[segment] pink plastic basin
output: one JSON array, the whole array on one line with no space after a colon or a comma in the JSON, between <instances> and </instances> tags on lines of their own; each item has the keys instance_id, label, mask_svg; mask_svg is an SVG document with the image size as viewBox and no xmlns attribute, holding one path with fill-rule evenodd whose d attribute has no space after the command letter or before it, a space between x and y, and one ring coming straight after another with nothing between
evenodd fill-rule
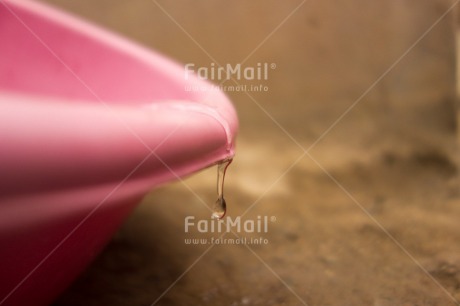
<instances>
[{"instance_id":1,"label":"pink plastic basin","mask_svg":"<svg viewBox=\"0 0 460 306\"><path fill-rule=\"evenodd\" d=\"M195 77L185 78L183 67L165 58L106 31L39 3L15 0L0 0L0 271L0 305L45 305L50 303L87 265L98 253L124 219L147 192L158 185L192 173L233 156L233 142L237 128L237 118L233 107L225 95L210 84ZM187 91L190 86L200 91Z\"/></svg>"}]
</instances>

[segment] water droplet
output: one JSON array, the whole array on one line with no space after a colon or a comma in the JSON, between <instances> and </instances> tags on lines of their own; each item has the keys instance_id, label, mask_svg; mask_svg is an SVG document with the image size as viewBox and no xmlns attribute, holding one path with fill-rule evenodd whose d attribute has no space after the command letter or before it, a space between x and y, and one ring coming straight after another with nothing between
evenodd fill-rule
<instances>
[{"instance_id":1,"label":"water droplet","mask_svg":"<svg viewBox=\"0 0 460 306\"><path fill-rule=\"evenodd\" d=\"M217 193L218 197L217 200L214 205L213 210L212 218L215 219L221 219L225 216L226 212L226 202L224 198L224 185L225 175L227 168L230 164L232 161L232 159L228 159L223 161L218 164L218 167L217 172L218 170L217 179Z\"/></svg>"},{"instance_id":2,"label":"water droplet","mask_svg":"<svg viewBox=\"0 0 460 306\"><path fill-rule=\"evenodd\" d=\"M224 198L223 197L219 197L216 201L214 205L212 216L213 219L221 219L225 216L226 212L226 202Z\"/></svg>"}]
</instances>

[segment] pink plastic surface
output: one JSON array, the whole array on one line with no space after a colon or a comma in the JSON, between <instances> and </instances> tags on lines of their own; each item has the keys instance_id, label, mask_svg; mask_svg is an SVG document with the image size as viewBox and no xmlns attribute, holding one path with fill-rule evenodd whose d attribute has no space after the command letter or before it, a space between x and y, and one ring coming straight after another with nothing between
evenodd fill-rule
<instances>
[{"instance_id":1,"label":"pink plastic surface","mask_svg":"<svg viewBox=\"0 0 460 306\"><path fill-rule=\"evenodd\" d=\"M101 249L124 219L147 192L158 185L192 173L233 155L233 142L237 128L237 118L234 109L226 96L206 82L195 78L185 79L183 67L157 54L91 25L38 3L18 0L0 0L0 305L45 305L50 303L87 265ZM201 91L185 91L186 86L200 87Z\"/></svg>"}]
</instances>

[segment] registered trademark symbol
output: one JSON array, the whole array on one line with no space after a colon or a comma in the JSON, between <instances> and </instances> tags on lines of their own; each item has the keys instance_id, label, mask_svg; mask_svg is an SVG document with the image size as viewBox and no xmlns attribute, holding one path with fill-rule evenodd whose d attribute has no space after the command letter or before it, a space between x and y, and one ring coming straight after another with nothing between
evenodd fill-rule
<instances>
[{"instance_id":1,"label":"registered trademark symbol","mask_svg":"<svg viewBox=\"0 0 460 306\"><path fill-rule=\"evenodd\" d=\"M271 222L276 222L276 217L275 216L271 216L270 219Z\"/></svg>"},{"instance_id":2,"label":"registered trademark symbol","mask_svg":"<svg viewBox=\"0 0 460 306\"><path fill-rule=\"evenodd\" d=\"M276 69L276 64L275 63L271 63L270 68L272 69ZM275 219L276 219L276 218L275 217Z\"/></svg>"}]
</instances>

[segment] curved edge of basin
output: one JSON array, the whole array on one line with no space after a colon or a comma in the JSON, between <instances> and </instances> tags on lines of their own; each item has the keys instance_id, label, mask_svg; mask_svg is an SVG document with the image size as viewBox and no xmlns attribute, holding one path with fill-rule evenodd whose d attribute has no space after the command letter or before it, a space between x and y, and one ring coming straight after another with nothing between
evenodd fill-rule
<instances>
[{"instance_id":1,"label":"curved edge of basin","mask_svg":"<svg viewBox=\"0 0 460 306\"><path fill-rule=\"evenodd\" d=\"M0 305L48 305L83 270L102 248L125 218L146 193L154 187L169 181L176 180L234 155L234 140L238 127L236 112L227 97L209 83L195 77L185 78L183 67L156 53L100 28L37 2L18 0L0 0L0 37L4 44L0 50L0 137L3 143L0 152L0 277ZM198 87L200 91L186 91L187 86Z\"/></svg>"}]
</instances>

